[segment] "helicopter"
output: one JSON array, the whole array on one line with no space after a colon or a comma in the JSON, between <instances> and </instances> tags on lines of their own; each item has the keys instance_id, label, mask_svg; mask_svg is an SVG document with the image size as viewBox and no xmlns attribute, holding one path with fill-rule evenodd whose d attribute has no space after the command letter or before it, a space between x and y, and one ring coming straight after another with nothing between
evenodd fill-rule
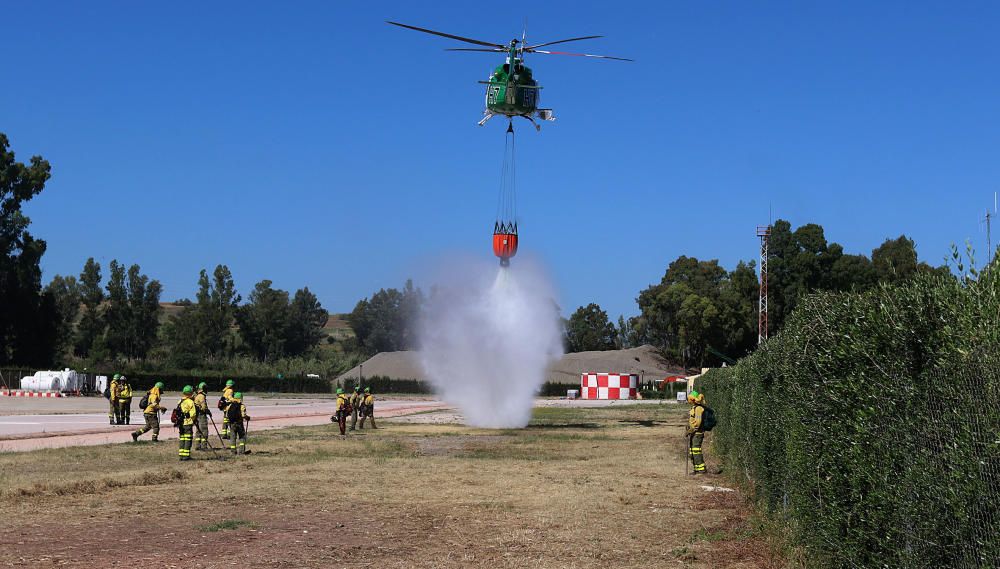
<instances>
[{"instance_id":1,"label":"helicopter","mask_svg":"<svg viewBox=\"0 0 1000 569\"><path fill-rule=\"evenodd\" d=\"M521 117L530 121L538 131L540 127L535 118L551 121L555 120L552 109L538 108L540 86L533 76L531 69L524 65L524 54L531 53L565 55L624 61L635 61L631 59L600 55L543 50L538 48L564 43L603 37L598 35L578 37L530 45L526 44L526 32L522 33L522 39L513 38L508 44L488 42L445 33L391 21L386 22L391 25L457 40L484 47L474 48L450 48L445 51L506 53L506 62L492 71L487 81L478 81L486 86L484 117L477 123L482 126L490 119L497 115L507 116L511 123L514 117Z\"/></svg>"}]
</instances>

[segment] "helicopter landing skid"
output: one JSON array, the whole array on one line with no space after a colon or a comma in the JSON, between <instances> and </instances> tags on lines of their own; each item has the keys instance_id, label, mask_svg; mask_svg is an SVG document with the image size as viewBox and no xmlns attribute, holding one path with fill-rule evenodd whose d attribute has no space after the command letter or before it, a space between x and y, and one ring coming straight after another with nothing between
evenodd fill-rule
<instances>
[{"instance_id":1,"label":"helicopter landing skid","mask_svg":"<svg viewBox=\"0 0 1000 569\"><path fill-rule=\"evenodd\" d=\"M484 111L484 116L478 123L479 126L484 126L487 121L494 116L494 114L490 112L486 111L485 113Z\"/></svg>"}]
</instances>

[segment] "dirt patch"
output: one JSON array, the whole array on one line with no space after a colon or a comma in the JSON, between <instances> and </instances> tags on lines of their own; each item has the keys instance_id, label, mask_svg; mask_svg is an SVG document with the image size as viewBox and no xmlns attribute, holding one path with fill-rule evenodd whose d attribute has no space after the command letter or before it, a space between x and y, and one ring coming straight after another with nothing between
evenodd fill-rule
<instances>
[{"instance_id":1,"label":"dirt patch","mask_svg":"<svg viewBox=\"0 0 1000 569\"><path fill-rule=\"evenodd\" d=\"M480 451L501 443L510 441L513 437L498 435L482 435L476 436L460 435L442 436L421 438L416 440L416 453L421 456L457 456L465 453Z\"/></svg>"},{"instance_id":2,"label":"dirt patch","mask_svg":"<svg viewBox=\"0 0 1000 569\"><path fill-rule=\"evenodd\" d=\"M701 569L720 567L772 567L741 524L748 516L731 494L707 493L699 486L706 479L684 476L684 440L678 407L634 406L609 409L540 409L530 429L490 430L451 425L380 424L379 430L351 434L342 441L332 425L261 432L250 440L254 455L225 461L210 460L207 453L195 453L197 460L179 465L175 445L119 445L0 454L0 473L11 489L30 488L42 476L51 485L96 484L96 492L34 492L1 496L0 566L29 567L321 567L557 568L576 567L624 568L679 566ZM136 482L112 487L100 486L106 478ZM175 471L184 474L176 483L169 481ZM168 473L162 484L154 475Z\"/></svg>"}]
</instances>

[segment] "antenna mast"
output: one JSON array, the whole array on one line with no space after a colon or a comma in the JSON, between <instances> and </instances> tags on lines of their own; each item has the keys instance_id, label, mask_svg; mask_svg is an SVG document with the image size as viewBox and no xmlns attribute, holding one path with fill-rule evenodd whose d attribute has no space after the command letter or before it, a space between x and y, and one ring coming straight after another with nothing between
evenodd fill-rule
<instances>
[{"instance_id":1,"label":"antenna mast","mask_svg":"<svg viewBox=\"0 0 1000 569\"><path fill-rule=\"evenodd\" d=\"M997 192L994 193L994 209L992 212L987 208L984 219L986 229L986 233L988 245L987 252L987 260L986 264L989 265L992 261L995 255L995 251L992 246L991 233L991 222L993 218L997 216Z\"/></svg>"},{"instance_id":2,"label":"antenna mast","mask_svg":"<svg viewBox=\"0 0 1000 569\"><path fill-rule=\"evenodd\" d=\"M771 225L765 226L757 226L756 234L760 239L760 263L759 267L760 275L759 301L758 314L758 345L762 344L768 337L768 255L769 239L771 232Z\"/></svg>"}]
</instances>

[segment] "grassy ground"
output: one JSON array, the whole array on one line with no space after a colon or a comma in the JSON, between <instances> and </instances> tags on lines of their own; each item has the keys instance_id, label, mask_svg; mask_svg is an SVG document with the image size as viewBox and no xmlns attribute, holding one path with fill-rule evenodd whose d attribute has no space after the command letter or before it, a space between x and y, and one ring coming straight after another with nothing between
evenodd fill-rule
<instances>
[{"instance_id":1,"label":"grassy ground","mask_svg":"<svg viewBox=\"0 0 1000 569\"><path fill-rule=\"evenodd\" d=\"M196 452L197 461L179 464L174 443L145 443L0 454L0 565L32 567L221 566L456 567L781 567L766 540L755 531L736 493L706 492L700 485L722 483L716 476L696 479L685 475L682 406L626 406L614 408L538 409L528 429L484 430L452 425L385 423L343 441L328 427L294 428L251 435L252 456L217 461L211 453Z\"/></svg>"}]
</instances>

